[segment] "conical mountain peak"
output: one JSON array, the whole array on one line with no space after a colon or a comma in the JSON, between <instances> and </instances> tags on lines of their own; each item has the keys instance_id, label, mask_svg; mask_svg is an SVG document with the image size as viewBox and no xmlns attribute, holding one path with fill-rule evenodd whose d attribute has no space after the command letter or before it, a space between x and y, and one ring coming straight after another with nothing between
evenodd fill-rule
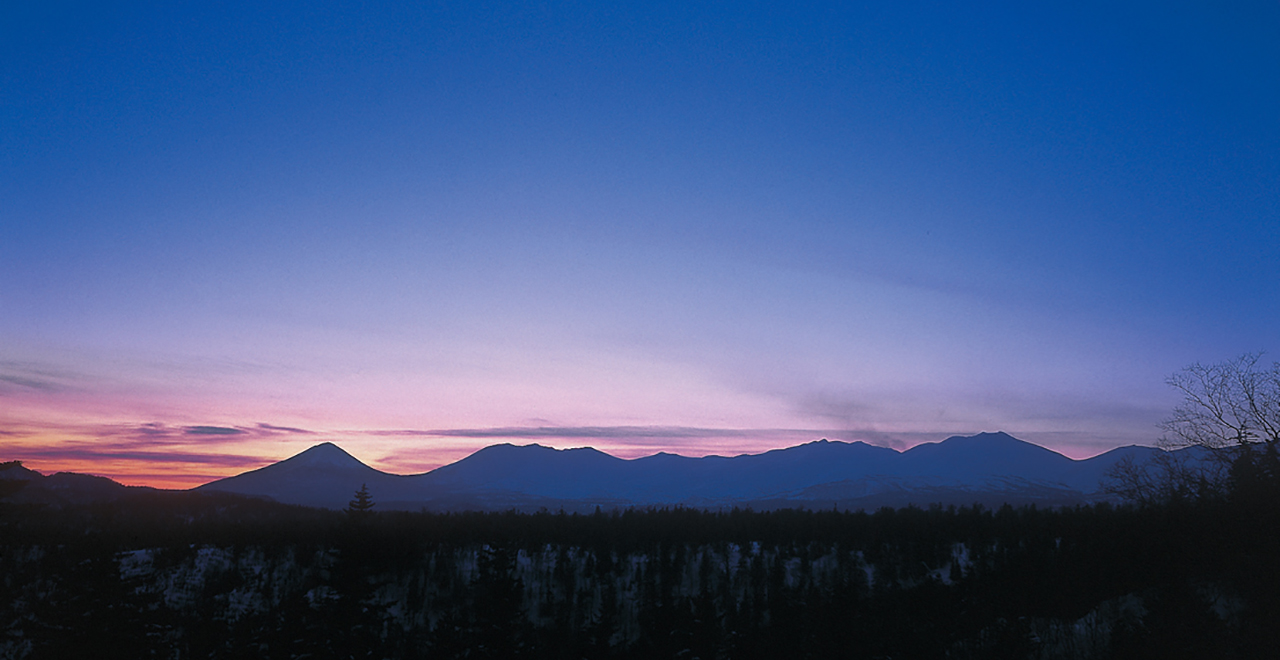
<instances>
[{"instance_id":1,"label":"conical mountain peak","mask_svg":"<svg viewBox=\"0 0 1280 660\"><path fill-rule=\"evenodd\" d=\"M296 466L340 466L363 465L363 463L332 442L325 442L314 446L284 461L286 463Z\"/></svg>"}]
</instances>

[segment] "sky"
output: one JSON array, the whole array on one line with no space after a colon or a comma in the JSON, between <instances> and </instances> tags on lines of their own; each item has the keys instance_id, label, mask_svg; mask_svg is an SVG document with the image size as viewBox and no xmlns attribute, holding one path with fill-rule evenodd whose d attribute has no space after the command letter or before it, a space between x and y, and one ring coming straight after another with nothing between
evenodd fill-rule
<instances>
[{"instance_id":1,"label":"sky","mask_svg":"<svg viewBox=\"0 0 1280 660\"><path fill-rule=\"evenodd\" d=\"M1178 397L1163 381L1183 367L1280 347L1280 3L1046 3L497 3L57 3L0 5L0 457L43 471L71 470L109 476L128 484L184 488L275 462L326 440L391 473L421 473L494 443L593 446L626 459L664 451L692 456L752 453L824 438L904 448L954 435L1001 430L1080 459L1126 444L1153 444Z\"/></svg>"}]
</instances>

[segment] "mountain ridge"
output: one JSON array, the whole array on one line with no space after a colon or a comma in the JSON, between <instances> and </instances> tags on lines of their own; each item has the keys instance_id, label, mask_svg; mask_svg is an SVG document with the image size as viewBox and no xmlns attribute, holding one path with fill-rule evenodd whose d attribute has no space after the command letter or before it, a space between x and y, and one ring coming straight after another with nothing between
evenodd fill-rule
<instances>
[{"instance_id":1,"label":"mountain ridge","mask_svg":"<svg viewBox=\"0 0 1280 660\"><path fill-rule=\"evenodd\" d=\"M487 446L458 461L421 474L399 476L369 467L333 443L322 443L276 463L200 486L196 490L235 492L289 503L328 508L344 508L354 491L367 484L381 509L468 510L561 508L574 511L631 506L767 507L792 506L864 508L918 504L976 501L1059 504L1092 502L1107 498L1100 483L1107 470L1123 457L1159 451L1148 447L1118 448L1088 459L1076 460L1002 432L952 437L899 451L862 442L818 440L760 453L731 456L688 457L662 452L634 459L622 459L590 447L558 449L534 443L523 445L504 443Z\"/></svg>"}]
</instances>

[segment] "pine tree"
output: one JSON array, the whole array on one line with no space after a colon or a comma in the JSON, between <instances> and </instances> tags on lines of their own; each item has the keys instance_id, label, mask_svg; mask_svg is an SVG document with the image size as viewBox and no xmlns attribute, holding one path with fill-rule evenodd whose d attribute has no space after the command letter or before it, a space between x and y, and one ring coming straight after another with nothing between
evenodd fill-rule
<instances>
[{"instance_id":1,"label":"pine tree","mask_svg":"<svg viewBox=\"0 0 1280 660\"><path fill-rule=\"evenodd\" d=\"M367 488L367 484L362 484L361 489L355 492L355 499L350 501L346 512L353 517L362 518L370 515L375 504Z\"/></svg>"}]
</instances>

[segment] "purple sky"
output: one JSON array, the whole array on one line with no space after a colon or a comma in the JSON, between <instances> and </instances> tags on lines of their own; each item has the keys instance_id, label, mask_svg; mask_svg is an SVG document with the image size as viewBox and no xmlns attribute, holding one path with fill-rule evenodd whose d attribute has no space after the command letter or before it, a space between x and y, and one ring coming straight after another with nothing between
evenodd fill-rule
<instances>
[{"instance_id":1,"label":"purple sky","mask_svg":"<svg viewBox=\"0 0 1280 660\"><path fill-rule=\"evenodd\" d=\"M12 2L0 9L0 460L110 475L129 483L187 486L262 465L330 439L378 468L420 472L498 442L597 447L620 456L756 452L824 437L899 446L997 429L1080 458L1123 444L1152 443L1176 398L1162 380L1183 366L1278 347L1280 289L1280 6L1273 2L1034 5L707 3L474 4L383 9L355 3L77 4Z\"/></svg>"}]
</instances>

